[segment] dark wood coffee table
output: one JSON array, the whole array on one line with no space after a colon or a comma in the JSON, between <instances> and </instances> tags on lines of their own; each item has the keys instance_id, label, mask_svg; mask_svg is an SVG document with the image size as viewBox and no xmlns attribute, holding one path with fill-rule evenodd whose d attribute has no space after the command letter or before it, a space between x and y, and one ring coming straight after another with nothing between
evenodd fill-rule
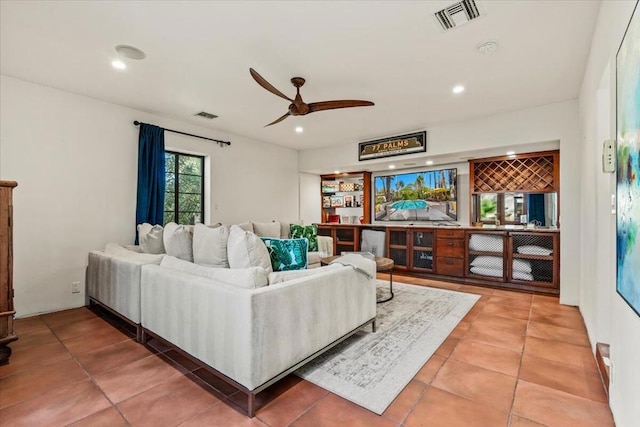
<instances>
[{"instance_id":1,"label":"dark wood coffee table","mask_svg":"<svg viewBox=\"0 0 640 427\"><path fill-rule=\"evenodd\" d=\"M394 261L391 259L383 257L379 257L375 257L376 268L376 272L389 272L390 277L389 281L390 289L390 297L383 300L376 301L378 303L382 303L390 301L394 297L392 283L393 285L393 275ZM321 265L329 265L333 261L341 257L340 255L336 256L321 258Z\"/></svg>"}]
</instances>

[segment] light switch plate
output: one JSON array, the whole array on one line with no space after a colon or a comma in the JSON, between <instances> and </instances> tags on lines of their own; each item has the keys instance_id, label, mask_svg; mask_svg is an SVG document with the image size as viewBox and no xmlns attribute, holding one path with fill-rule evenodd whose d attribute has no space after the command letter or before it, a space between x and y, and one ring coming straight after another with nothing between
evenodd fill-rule
<instances>
[{"instance_id":1,"label":"light switch plate","mask_svg":"<svg viewBox=\"0 0 640 427\"><path fill-rule=\"evenodd\" d=\"M616 161L615 152L615 140L606 140L603 144L602 164L603 172L611 173L615 171L616 165L615 159Z\"/></svg>"}]
</instances>

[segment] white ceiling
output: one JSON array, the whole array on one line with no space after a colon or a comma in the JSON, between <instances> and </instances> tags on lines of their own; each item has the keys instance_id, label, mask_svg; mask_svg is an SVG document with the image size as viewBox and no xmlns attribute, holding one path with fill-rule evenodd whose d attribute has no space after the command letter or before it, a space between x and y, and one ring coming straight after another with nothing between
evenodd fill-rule
<instances>
[{"instance_id":1,"label":"white ceiling","mask_svg":"<svg viewBox=\"0 0 640 427\"><path fill-rule=\"evenodd\" d=\"M4 1L0 2L0 73L219 130L299 149L357 142L427 128L435 124L457 121L576 98L580 89L600 1L476 1L484 17L445 33L432 14L455 1L252 2L104 1ZM374 101L376 106L320 112L301 117L291 117L273 127L262 127L286 112L289 103L258 86L249 75L251 66L276 87L293 98L295 92L289 78L302 75L307 81L301 92L306 102L340 99L361 99ZM148 53L145 61L128 61L128 70L116 72L109 63L118 56L113 48L119 44L133 45ZM498 52L482 56L475 46L489 39L499 42ZM203 110L220 116L210 122L192 115ZM461 95L452 95L451 88L460 83L468 89ZM299 124L306 130L299 136L292 129Z\"/></svg>"}]
</instances>

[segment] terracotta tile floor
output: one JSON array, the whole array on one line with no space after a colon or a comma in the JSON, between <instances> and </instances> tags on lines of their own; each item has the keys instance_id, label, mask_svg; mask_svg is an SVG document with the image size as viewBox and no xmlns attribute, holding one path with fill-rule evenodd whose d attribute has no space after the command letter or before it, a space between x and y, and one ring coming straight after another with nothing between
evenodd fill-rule
<instances>
[{"instance_id":1,"label":"terracotta tile floor","mask_svg":"<svg viewBox=\"0 0 640 427\"><path fill-rule=\"evenodd\" d=\"M0 366L0 423L7 426L65 426L126 426L130 425L181 426L456 426L595 426L614 426L601 380L591 353L583 321L577 308L560 306L556 298L397 276L395 281L481 294L481 299L383 414L379 416L317 386L293 376L289 376L257 396L258 411L252 420L243 415L244 396L156 341L143 346L133 341L133 332L109 316L82 308L16 320L19 340L11 344L13 354L8 365Z\"/></svg>"}]
</instances>

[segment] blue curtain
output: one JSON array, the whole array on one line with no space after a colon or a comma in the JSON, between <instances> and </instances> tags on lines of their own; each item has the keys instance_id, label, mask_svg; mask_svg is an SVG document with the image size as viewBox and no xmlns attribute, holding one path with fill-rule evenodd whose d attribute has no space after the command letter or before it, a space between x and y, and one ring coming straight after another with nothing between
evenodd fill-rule
<instances>
[{"instance_id":1,"label":"blue curtain","mask_svg":"<svg viewBox=\"0 0 640 427\"><path fill-rule=\"evenodd\" d=\"M540 222L540 224L545 225L545 213L544 198L544 194L529 194L527 203L528 217L528 221L531 222L535 220Z\"/></svg>"},{"instance_id":2,"label":"blue curtain","mask_svg":"<svg viewBox=\"0 0 640 427\"><path fill-rule=\"evenodd\" d=\"M137 200L136 211L136 245L138 242L137 225L146 222L152 224L163 224L165 188L165 161L164 128L147 124L140 124L139 135L138 166Z\"/></svg>"}]
</instances>

